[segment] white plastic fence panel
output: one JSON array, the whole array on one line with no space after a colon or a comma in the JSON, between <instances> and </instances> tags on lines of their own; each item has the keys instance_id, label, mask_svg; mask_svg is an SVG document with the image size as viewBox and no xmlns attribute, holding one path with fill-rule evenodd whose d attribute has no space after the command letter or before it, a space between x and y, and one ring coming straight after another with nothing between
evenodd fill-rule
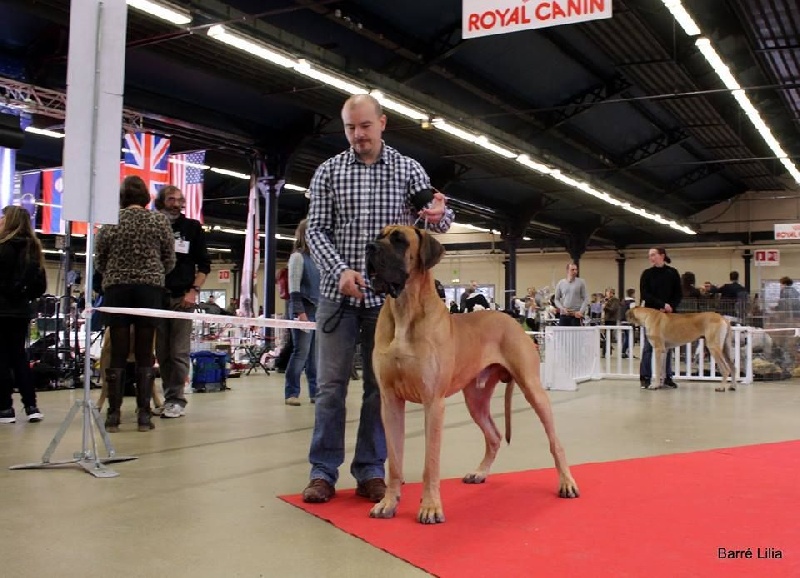
<instances>
[{"instance_id":1,"label":"white plastic fence panel","mask_svg":"<svg viewBox=\"0 0 800 578\"><path fill-rule=\"evenodd\" d=\"M547 327L545 332L546 356L544 385L546 389L575 391L579 382L601 378L600 365L600 330L596 327L557 327Z\"/></svg>"}]
</instances>

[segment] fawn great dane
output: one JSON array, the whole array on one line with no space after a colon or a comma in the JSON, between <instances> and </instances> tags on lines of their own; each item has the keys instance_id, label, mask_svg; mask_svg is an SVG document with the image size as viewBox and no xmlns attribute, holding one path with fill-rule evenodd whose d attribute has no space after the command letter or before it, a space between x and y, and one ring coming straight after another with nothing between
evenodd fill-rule
<instances>
[{"instance_id":1,"label":"fawn great dane","mask_svg":"<svg viewBox=\"0 0 800 578\"><path fill-rule=\"evenodd\" d=\"M654 353L653 382L649 389L661 389L665 380L666 354L668 349L689 343L703 337L706 345L719 367L722 374L722 384L714 390L718 392L724 392L726 379L730 382L728 389L736 390L736 377L731 355L731 344L733 332L728 320L716 312L686 313L665 313L655 309L643 307L631 307L626 314L626 321L645 328L646 337L651 343Z\"/></svg>"},{"instance_id":2,"label":"fawn great dane","mask_svg":"<svg viewBox=\"0 0 800 578\"><path fill-rule=\"evenodd\" d=\"M370 517L389 518L394 516L401 495L406 401L423 404L425 419L425 457L422 498L417 520L425 525L445 522L440 491L440 451L446 397L462 390L470 414L485 435L485 454L478 468L463 478L464 483L481 483L485 481L501 443L501 436L490 414L490 401L497 381L506 381L505 410L506 440L510 441L511 393L516 382L542 422L560 479L558 495L564 498L579 497L579 489L569 470L564 451L557 437L549 397L541 385L539 354L534 342L512 317L498 310L452 315L437 293L431 269L445 252L443 246L426 232L413 227L392 225L384 228L378 239L367 246L367 271L374 291L388 295L378 317L373 355L373 366L380 388L382 417L385 429L388 454L388 484L385 496L370 512Z\"/></svg>"}]
</instances>

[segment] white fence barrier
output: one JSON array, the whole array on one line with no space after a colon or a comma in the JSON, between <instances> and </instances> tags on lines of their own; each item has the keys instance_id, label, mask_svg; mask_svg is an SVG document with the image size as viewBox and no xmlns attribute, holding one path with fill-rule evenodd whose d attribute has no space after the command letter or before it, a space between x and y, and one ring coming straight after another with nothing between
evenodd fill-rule
<instances>
[{"instance_id":1,"label":"white fence barrier","mask_svg":"<svg viewBox=\"0 0 800 578\"><path fill-rule=\"evenodd\" d=\"M544 385L545 389L576 390L578 383L592 379L598 379L602 377L600 370L600 343L599 332L596 327L546 327L545 335L546 361L544 365Z\"/></svg>"},{"instance_id":2,"label":"white fence barrier","mask_svg":"<svg viewBox=\"0 0 800 578\"><path fill-rule=\"evenodd\" d=\"M606 378L619 379L638 379L642 342L634 344L635 328L628 326L546 327L545 338L546 355L543 380L546 389L575 390L581 381ZM706 351L704 339L674 349L672 355L673 374L676 379L698 381L720 381L715 361ZM738 383L748 384L753 382L753 341L750 337L752 328L737 325L733 330L732 356ZM642 329L642 339L646 338Z\"/></svg>"}]
</instances>

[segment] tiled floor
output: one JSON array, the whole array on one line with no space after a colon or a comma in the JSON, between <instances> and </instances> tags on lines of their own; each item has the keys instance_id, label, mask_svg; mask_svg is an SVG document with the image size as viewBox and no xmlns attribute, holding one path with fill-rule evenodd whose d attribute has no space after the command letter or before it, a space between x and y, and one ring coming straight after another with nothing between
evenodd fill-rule
<instances>
[{"instance_id":1,"label":"tiled floor","mask_svg":"<svg viewBox=\"0 0 800 578\"><path fill-rule=\"evenodd\" d=\"M260 375L229 381L232 391L191 395L186 418L156 421L156 430L144 434L134 431L133 398L125 398L123 431L112 436L118 454L134 454L139 459L114 466L121 475L113 479L95 479L76 466L42 471L9 471L5 466L38 461L80 391L42 392L39 399L45 422L0 425L0 503L5 521L0 529L2 577L80 576L85 577L135 576L208 577L315 576L346 577L379 575L384 578L421 576L425 573L275 498L279 495L302 491L308 476L307 452L313 421L313 404L291 407L283 405L283 375ZM558 431L572 464L800 438L800 385L797 380L744 386L736 393L714 394L711 384L683 384L675 391L641 391L636 382L585 382L578 392L551 392ZM483 454L483 441L458 395L448 400L442 462L443 477L458 477L476 466ZM514 440L500 451L494 472L553 467L540 425L518 392L514 404ZM407 423L406 472L409 482L421 479L423 442L421 407L409 405ZM53 459L68 459L80 446L80 420L74 421ZM352 452L361 382L353 382L349 404L348 451ZM344 464L339 487L355 486ZM502 402L498 391L492 408L501 425Z\"/></svg>"}]
</instances>

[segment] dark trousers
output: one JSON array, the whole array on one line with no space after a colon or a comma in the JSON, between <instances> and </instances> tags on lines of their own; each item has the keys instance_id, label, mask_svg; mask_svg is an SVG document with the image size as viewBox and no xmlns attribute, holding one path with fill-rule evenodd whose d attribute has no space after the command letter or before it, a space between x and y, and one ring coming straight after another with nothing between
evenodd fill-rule
<instances>
[{"instance_id":1,"label":"dark trousers","mask_svg":"<svg viewBox=\"0 0 800 578\"><path fill-rule=\"evenodd\" d=\"M25 345L29 329L30 319L6 317L2 318L2 330L0 330L0 410L6 410L12 408L12 390L14 384L19 391L25 407L36 406L36 393L34 387L27 353L25 349ZM9 379L13 373L13 380Z\"/></svg>"},{"instance_id":2,"label":"dark trousers","mask_svg":"<svg viewBox=\"0 0 800 578\"><path fill-rule=\"evenodd\" d=\"M573 326L577 327L582 326L581 319L570 315L561 315L559 319L559 326Z\"/></svg>"}]
</instances>

